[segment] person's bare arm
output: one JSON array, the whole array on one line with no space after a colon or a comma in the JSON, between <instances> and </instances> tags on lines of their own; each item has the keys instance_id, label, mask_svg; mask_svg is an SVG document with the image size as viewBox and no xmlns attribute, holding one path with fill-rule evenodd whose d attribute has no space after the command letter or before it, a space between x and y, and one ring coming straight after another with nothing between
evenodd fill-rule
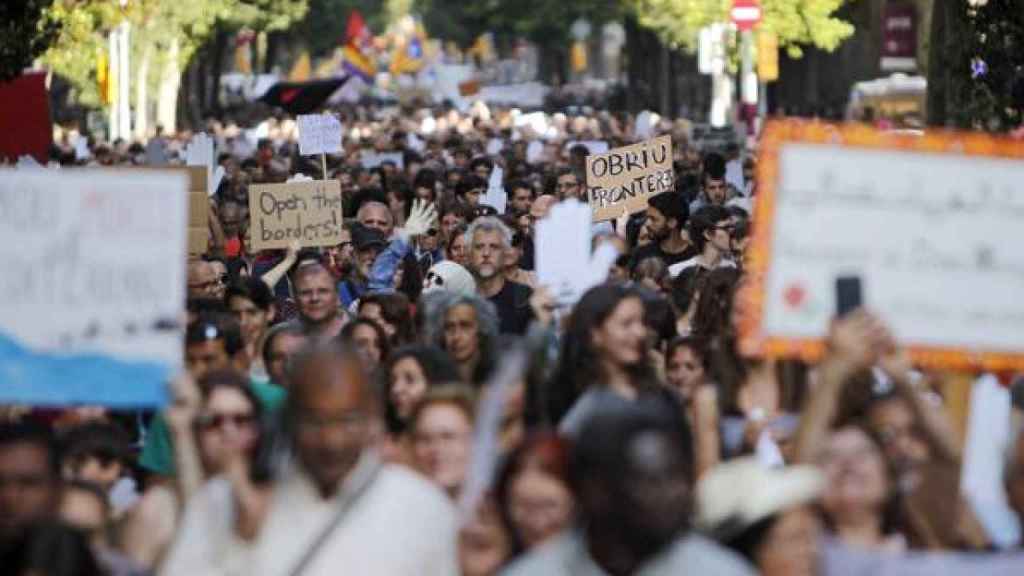
<instances>
[{"instance_id":1,"label":"person's bare arm","mask_svg":"<svg viewBox=\"0 0 1024 576\"><path fill-rule=\"evenodd\" d=\"M282 278L284 277L295 263L301 246L297 240L293 240L287 250L285 258L270 270L261 276L262 281L273 291Z\"/></svg>"},{"instance_id":2,"label":"person's bare arm","mask_svg":"<svg viewBox=\"0 0 1024 576\"><path fill-rule=\"evenodd\" d=\"M694 439L695 449L696 475L698 479L706 472L719 464L721 457L721 442L719 428L719 416L717 391L714 386L701 385L694 392L693 402Z\"/></svg>"},{"instance_id":3,"label":"person's bare arm","mask_svg":"<svg viewBox=\"0 0 1024 576\"><path fill-rule=\"evenodd\" d=\"M175 536L179 514L178 502L171 487L155 486L146 491L136 506L129 512L119 527L119 548L131 559L143 567L154 571L170 546Z\"/></svg>"},{"instance_id":4,"label":"person's bare arm","mask_svg":"<svg viewBox=\"0 0 1024 576\"><path fill-rule=\"evenodd\" d=\"M208 225L211 236L211 243L209 251L212 256L216 256L223 257L226 241L226 237L224 233L219 219L219 215L215 205L211 202L208 212Z\"/></svg>"},{"instance_id":5,"label":"person's bare arm","mask_svg":"<svg viewBox=\"0 0 1024 576\"><path fill-rule=\"evenodd\" d=\"M953 428L942 407L932 404L923 392L926 387L914 382L911 370L911 362L905 350L897 349L891 353L883 356L880 360L879 365L892 381L896 391L906 400L920 425L926 441L930 446L936 456L949 463L959 465L962 456L961 447L956 433Z\"/></svg>"},{"instance_id":6,"label":"person's bare arm","mask_svg":"<svg viewBox=\"0 0 1024 576\"><path fill-rule=\"evenodd\" d=\"M184 375L176 379L172 384L173 401L165 414L173 443L176 474L175 478L181 506L185 505L194 494L198 492L204 480L204 474L197 444L193 434L193 426L198 413L201 400L198 386L190 376Z\"/></svg>"},{"instance_id":7,"label":"person's bare arm","mask_svg":"<svg viewBox=\"0 0 1024 576\"><path fill-rule=\"evenodd\" d=\"M809 462L815 457L837 416L841 391L846 381L857 372L873 365L887 340L887 332L879 321L865 311L857 311L834 321L830 330L827 354L818 367L818 380L802 412L795 442L795 457L797 462Z\"/></svg>"}]
</instances>

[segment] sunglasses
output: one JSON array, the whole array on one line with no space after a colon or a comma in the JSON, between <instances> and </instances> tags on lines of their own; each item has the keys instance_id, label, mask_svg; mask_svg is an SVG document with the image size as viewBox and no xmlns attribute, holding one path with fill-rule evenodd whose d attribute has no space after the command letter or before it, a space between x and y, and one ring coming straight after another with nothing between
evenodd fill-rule
<instances>
[{"instance_id":1,"label":"sunglasses","mask_svg":"<svg viewBox=\"0 0 1024 576\"><path fill-rule=\"evenodd\" d=\"M426 235L431 237L435 237L439 234L439 230L435 228L431 228L426 231Z\"/></svg>"},{"instance_id":2,"label":"sunglasses","mask_svg":"<svg viewBox=\"0 0 1024 576\"><path fill-rule=\"evenodd\" d=\"M200 416L197 420L198 425L202 430L221 429L229 422L236 428L249 427L254 423L255 419L253 415L249 413L221 413L217 414L209 414Z\"/></svg>"}]
</instances>

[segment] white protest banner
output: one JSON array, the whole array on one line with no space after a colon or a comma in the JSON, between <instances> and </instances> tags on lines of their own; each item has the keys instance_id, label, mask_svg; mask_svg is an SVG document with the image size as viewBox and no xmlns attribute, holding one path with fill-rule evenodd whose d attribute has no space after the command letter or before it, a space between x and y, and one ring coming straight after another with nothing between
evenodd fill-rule
<instances>
[{"instance_id":1,"label":"white protest banner","mask_svg":"<svg viewBox=\"0 0 1024 576\"><path fill-rule=\"evenodd\" d=\"M506 192L503 185L503 177L504 179L503 169L499 166L495 166L490 175L487 192L482 200L483 203L496 209L499 214L504 214L506 210L507 198Z\"/></svg>"},{"instance_id":2,"label":"white protest banner","mask_svg":"<svg viewBox=\"0 0 1024 576\"><path fill-rule=\"evenodd\" d=\"M672 144L670 136L662 136L652 140L612 150L604 154L591 155L586 158L586 187L595 222L613 219L621 216L624 210L633 213L645 210L649 196L674 189L674 177Z\"/></svg>"},{"instance_id":3,"label":"white protest banner","mask_svg":"<svg viewBox=\"0 0 1024 576\"><path fill-rule=\"evenodd\" d=\"M285 248L294 240L298 240L302 246L328 246L340 243L343 217L340 183L336 180L324 181L301 181L283 184L251 185L249 192L250 216L250 232L253 251Z\"/></svg>"},{"instance_id":4,"label":"white protest banner","mask_svg":"<svg viewBox=\"0 0 1024 576\"><path fill-rule=\"evenodd\" d=\"M584 146L588 150L589 154L602 154L609 151L610 147L607 141L599 140L591 140L587 141L571 141L567 142L564 149L568 151L578 145Z\"/></svg>"},{"instance_id":5,"label":"white protest banner","mask_svg":"<svg viewBox=\"0 0 1024 576\"><path fill-rule=\"evenodd\" d=\"M1024 177L1024 143L972 134L930 134L920 137L877 132L866 127L772 123L763 137L752 244L749 255L748 311L742 329L745 352L820 358L830 320L836 310L836 278L854 275L861 280L864 304L883 318L919 364L939 368L1007 370L1024 368L1024 252L1018 249L1024 215L1024 195L1019 192Z\"/></svg>"},{"instance_id":6,"label":"white protest banner","mask_svg":"<svg viewBox=\"0 0 1024 576\"><path fill-rule=\"evenodd\" d=\"M184 313L185 285L186 176L156 171L61 170L0 172L0 264L5 272L0 279L0 404L60 405L91 404L121 407L161 406L166 400L165 382L182 366L182 335L178 324Z\"/></svg>"},{"instance_id":7,"label":"white protest banner","mask_svg":"<svg viewBox=\"0 0 1024 576\"><path fill-rule=\"evenodd\" d=\"M368 170L379 167L382 163L389 162L394 163L399 170L404 170L404 158L402 153L398 152L388 152L382 153L364 150L361 154L360 161L363 168Z\"/></svg>"},{"instance_id":8,"label":"white protest banner","mask_svg":"<svg viewBox=\"0 0 1024 576\"><path fill-rule=\"evenodd\" d=\"M304 156L324 154L334 154L342 152L342 136L343 128L338 118L328 114L313 114L309 115L298 115L297 120L299 135L299 146L300 154Z\"/></svg>"},{"instance_id":9,"label":"white protest banner","mask_svg":"<svg viewBox=\"0 0 1024 576\"><path fill-rule=\"evenodd\" d=\"M591 256L591 209L586 205L573 199L554 205L547 217L536 224L536 269L539 283L547 287L558 304L566 308L574 305L588 289L604 281L610 266L618 255L611 243L603 243Z\"/></svg>"}]
</instances>

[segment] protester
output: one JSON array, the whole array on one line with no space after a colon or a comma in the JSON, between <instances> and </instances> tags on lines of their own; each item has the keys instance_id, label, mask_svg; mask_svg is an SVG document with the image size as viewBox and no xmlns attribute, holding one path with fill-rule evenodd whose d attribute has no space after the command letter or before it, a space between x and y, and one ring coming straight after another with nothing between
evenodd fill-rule
<instances>
[{"instance_id":1,"label":"protester","mask_svg":"<svg viewBox=\"0 0 1024 576\"><path fill-rule=\"evenodd\" d=\"M695 266L699 266L706 269L714 269L718 267L735 267L735 263L731 260L732 252L731 236L733 228L730 214L724 208L713 205L699 209L693 213L690 222L690 237L698 254L687 260L679 262L669 267L670 274L675 277L688 268Z\"/></svg>"},{"instance_id":2,"label":"protester","mask_svg":"<svg viewBox=\"0 0 1024 576\"><path fill-rule=\"evenodd\" d=\"M677 573L729 575L753 574L739 558L702 537L689 533L689 515L693 490L694 474L689 432L678 407L655 401L651 404L625 405L597 414L584 425L570 460L570 482L578 505L579 517L574 530L528 555L507 570L506 575L633 574L647 575Z\"/></svg>"},{"instance_id":3,"label":"protester","mask_svg":"<svg viewBox=\"0 0 1024 576\"><path fill-rule=\"evenodd\" d=\"M391 433L400 434L406 430L413 411L430 389L439 384L459 381L460 377L456 366L444 351L430 346L410 345L396 350L390 356L385 372L388 379L386 416Z\"/></svg>"},{"instance_id":4,"label":"protester","mask_svg":"<svg viewBox=\"0 0 1024 576\"><path fill-rule=\"evenodd\" d=\"M394 218L388 206L382 202L371 200L362 204L358 210L356 218L359 224L366 228L372 229L382 233L385 240L390 237L395 227Z\"/></svg>"},{"instance_id":5,"label":"protester","mask_svg":"<svg viewBox=\"0 0 1024 576\"><path fill-rule=\"evenodd\" d=\"M13 544L32 523L53 518L57 508L61 484L58 452L52 433L44 426L27 423L0 424L0 551Z\"/></svg>"},{"instance_id":6,"label":"protester","mask_svg":"<svg viewBox=\"0 0 1024 576\"><path fill-rule=\"evenodd\" d=\"M403 293L374 293L363 296L360 300L358 307L358 317L372 320L382 327L387 335L390 346L395 347L412 343L416 340L416 328L412 313L412 306L409 300Z\"/></svg>"},{"instance_id":7,"label":"protester","mask_svg":"<svg viewBox=\"0 0 1024 576\"><path fill-rule=\"evenodd\" d=\"M590 289L575 307L563 338L559 364L550 387L551 415L561 431L571 437L577 436L587 420L595 413L620 404L627 404L638 398L641 393L657 389L657 380L652 365L648 363L643 301L638 291L619 285L603 285Z\"/></svg>"},{"instance_id":8,"label":"protester","mask_svg":"<svg viewBox=\"0 0 1024 576\"><path fill-rule=\"evenodd\" d=\"M385 329L375 321L368 318L360 317L346 324L338 338L340 343L359 353L368 372L373 373L390 352L390 343Z\"/></svg>"},{"instance_id":9,"label":"protester","mask_svg":"<svg viewBox=\"0 0 1024 576\"><path fill-rule=\"evenodd\" d=\"M297 466L280 472L266 487L254 485L244 473L207 484L186 508L182 532L161 572L168 576L245 571L255 573L279 574L299 570L308 575L331 574L340 566L359 574L458 575L455 515L452 506L438 489L402 468L381 463L371 444L383 413L355 352L315 350L297 360L287 415L289 435ZM393 553L400 542L401 554Z\"/></svg>"},{"instance_id":10,"label":"protester","mask_svg":"<svg viewBox=\"0 0 1024 576\"><path fill-rule=\"evenodd\" d=\"M769 469L752 458L743 458L721 465L704 476L697 485L697 524L745 558L763 576L814 576L820 573L821 561L819 555L820 523L811 506L824 490L825 479L814 467L804 466Z\"/></svg>"},{"instance_id":11,"label":"protester","mask_svg":"<svg viewBox=\"0 0 1024 576\"><path fill-rule=\"evenodd\" d=\"M457 366L461 381L476 386L482 386L495 367L497 356L499 329L497 313L492 303L475 295L467 295L444 291L426 302L426 329L427 341L448 353Z\"/></svg>"},{"instance_id":12,"label":"protester","mask_svg":"<svg viewBox=\"0 0 1024 576\"><path fill-rule=\"evenodd\" d=\"M532 290L527 286L507 280L505 273L505 264L506 252L511 249L512 242L511 231L497 218L481 218L474 222L466 233L470 251L470 269L476 280L478 294L487 299L494 305L500 320L500 329L501 333L523 334L528 326L531 316L529 301Z\"/></svg>"},{"instance_id":13,"label":"protester","mask_svg":"<svg viewBox=\"0 0 1024 576\"><path fill-rule=\"evenodd\" d=\"M689 215L689 210L682 196L674 192L665 192L649 197L646 215L646 222L652 242L646 246L635 251L632 257L634 266L651 257L657 257L668 267L690 259L698 254L694 245L684 236Z\"/></svg>"},{"instance_id":14,"label":"protester","mask_svg":"<svg viewBox=\"0 0 1024 576\"><path fill-rule=\"evenodd\" d=\"M290 387L289 372L288 368L292 359L307 344L307 339L301 327L290 323L280 323L270 328L265 335L262 356L265 367L271 383L286 389Z\"/></svg>"},{"instance_id":15,"label":"protester","mask_svg":"<svg viewBox=\"0 0 1024 576\"><path fill-rule=\"evenodd\" d=\"M213 371L204 376L198 384L187 378L176 382L174 405L166 411L166 419L173 438L175 485L153 484L147 489L138 506L128 518L123 529L122 540L126 553L138 564L151 569L158 567L170 548L181 522L180 511L209 479L239 467L249 468L248 462L253 459L260 439L263 405L244 378L231 371Z\"/></svg>"},{"instance_id":16,"label":"protester","mask_svg":"<svg viewBox=\"0 0 1024 576\"><path fill-rule=\"evenodd\" d=\"M303 328L308 338L319 341L326 341L337 336L348 320L347 313L340 308L338 290L330 273L322 264L313 263L298 267L292 281L295 287L298 317L296 322Z\"/></svg>"},{"instance_id":17,"label":"protester","mask_svg":"<svg viewBox=\"0 0 1024 576\"><path fill-rule=\"evenodd\" d=\"M338 286L338 291L340 298L340 304L344 309L350 310L357 300L369 290L372 269L377 258L388 246L387 237L383 231L356 223L351 232L354 246L355 261L348 276L341 281Z\"/></svg>"},{"instance_id":18,"label":"protester","mask_svg":"<svg viewBox=\"0 0 1024 576\"><path fill-rule=\"evenodd\" d=\"M574 519L574 500L568 485L569 447L565 441L556 435L541 433L527 439L517 447L505 462L496 483L496 492L505 522L510 528L517 552L533 550L556 537L571 525Z\"/></svg>"},{"instance_id":19,"label":"protester","mask_svg":"<svg viewBox=\"0 0 1024 576\"><path fill-rule=\"evenodd\" d=\"M438 386L428 390L414 408L409 418L411 434L411 448L414 466L424 475L446 492L453 500L457 500L464 486L471 456L472 434L475 417L475 397L470 389L457 386Z\"/></svg>"},{"instance_id":20,"label":"protester","mask_svg":"<svg viewBox=\"0 0 1024 576\"><path fill-rule=\"evenodd\" d=\"M250 278L245 281L229 287L226 294L226 304L241 326L243 339L246 347L246 352L251 361L251 376L255 379L268 381L269 377L261 354L267 329L271 324L275 314L274 298L268 286L260 279Z\"/></svg>"}]
</instances>

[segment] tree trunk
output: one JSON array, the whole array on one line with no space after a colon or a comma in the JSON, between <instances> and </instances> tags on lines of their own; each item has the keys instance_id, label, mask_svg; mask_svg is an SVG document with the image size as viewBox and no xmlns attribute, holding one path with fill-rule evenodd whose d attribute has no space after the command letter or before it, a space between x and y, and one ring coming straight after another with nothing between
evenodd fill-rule
<instances>
[{"instance_id":1,"label":"tree trunk","mask_svg":"<svg viewBox=\"0 0 1024 576\"><path fill-rule=\"evenodd\" d=\"M165 133L171 133L176 132L176 113L178 94L181 82L180 51L180 44L177 38L172 37L169 44L167 61L161 76L158 96L157 113L157 124L163 127Z\"/></svg>"},{"instance_id":2,"label":"tree trunk","mask_svg":"<svg viewBox=\"0 0 1024 576\"><path fill-rule=\"evenodd\" d=\"M214 52L212 60L212 78L211 87L212 97L210 109L215 116L220 116L222 111L220 97L220 93L221 77L223 73L225 61L229 43L229 35L227 30L222 24L218 22L213 47Z\"/></svg>"},{"instance_id":3,"label":"tree trunk","mask_svg":"<svg viewBox=\"0 0 1024 576\"><path fill-rule=\"evenodd\" d=\"M282 44L285 39L282 32L272 32L268 33L266 55L263 65L263 73L271 73L277 62Z\"/></svg>"},{"instance_id":4,"label":"tree trunk","mask_svg":"<svg viewBox=\"0 0 1024 576\"><path fill-rule=\"evenodd\" d=\"M139 59L137 70L136 93L136 107L135 132L136 138L144 140L147 136L148 128L148 115L149 107L148 84L149 73L153 50L153 44L147 39L140 37L143 43L142 53Z\"/></svg>"},{"instance_id":5,"label":"tree trunk","mask_svg":"<svg viewBox=\"0 0 1024 576\"><path fill-rule=\"evenodd\" d=\"M927 123L931 126L943 126L947 124L947 111L950 101L950 92L948 67L949 63L946 57L947 45L945 39L950 30L949 13L949 0L934 0L932 7L928 68L929 72L927 91Z\"/></svg>"}]
</instances>

